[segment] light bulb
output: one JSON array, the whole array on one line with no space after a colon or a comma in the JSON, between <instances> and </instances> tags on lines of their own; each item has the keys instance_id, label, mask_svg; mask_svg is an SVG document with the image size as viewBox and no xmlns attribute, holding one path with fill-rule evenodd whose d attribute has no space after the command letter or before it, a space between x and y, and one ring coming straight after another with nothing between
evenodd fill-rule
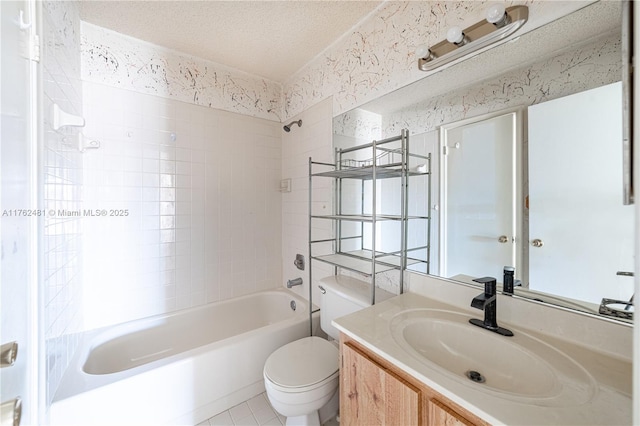
<instances>
[{"instance_id":1,"label":"light bulb","mask_svg":"<svg viewBox=\"0 0 640 426\"><path fill-rule=\"evenodd\" d=\"M505 13L506 11L504 5L500 3L497 3L492 5L487 9L486 14L486 20L490 23L500 27L506 24L507 19Z\"/></svg>"},{"instance_id":2,"label":"light bulb","mask_svg":"<svg viewBox=\"0 0 640 426\"><path fill-rule=\"evenodd\" d=\"M426 45L421 45L416 48L415 53L418 58L425 59L431 56L431 52L428 46Z\"/></svg>"},{"instance_id":3,"label":"light bulb","mask_svg":"<svg viewBox=\"0 0 640 426\"><path fill-rule=\"evenodd\" d=\"M456 26L450 28L447 32L447 39L450 43L459 44L463 42L464 40L464 34L460 28Z\"/></svg>"}]
</instances>

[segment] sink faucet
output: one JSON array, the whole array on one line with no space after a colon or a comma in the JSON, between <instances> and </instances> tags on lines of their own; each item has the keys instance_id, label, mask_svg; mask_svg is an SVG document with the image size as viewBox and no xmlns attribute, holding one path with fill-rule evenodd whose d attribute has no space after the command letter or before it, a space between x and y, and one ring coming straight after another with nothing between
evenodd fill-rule
<instances>
[{"instance_id":1,"label":"sink faucet","mask_svg":"<svg viewBox=\"0 0 640 426\"><path fill-rule=\"evenodd\" d=\"M475 279L473 281L484 284L484 292L471 300L471 307L482 310L484 310L484 321L477 319L470 319L469 322L474 325L478 326L505 336L513 336L513 332L497 325L497 312L496 279L492 277L485 277L481 278Z\"/></svg>"}]
</instances>

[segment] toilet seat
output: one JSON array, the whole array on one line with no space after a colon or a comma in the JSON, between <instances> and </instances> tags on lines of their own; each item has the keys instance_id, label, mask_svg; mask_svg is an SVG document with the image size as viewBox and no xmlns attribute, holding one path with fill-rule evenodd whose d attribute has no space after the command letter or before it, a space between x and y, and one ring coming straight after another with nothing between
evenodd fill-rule
<instances>
[{"instance_id":1,"label":"toilet seat","mask_svg":"<svg viewBox=\"0 0 640 426\"><path fill-rule=\"evenodd\" d=\"M264 372L265 377L275 389L284 392L303 392L321 387L336 379L339 374L339 353L337 347L328 341L319 337L313 336L297 340L281 347L271 354L265 363Z\"/></svg>"}]
</instances>

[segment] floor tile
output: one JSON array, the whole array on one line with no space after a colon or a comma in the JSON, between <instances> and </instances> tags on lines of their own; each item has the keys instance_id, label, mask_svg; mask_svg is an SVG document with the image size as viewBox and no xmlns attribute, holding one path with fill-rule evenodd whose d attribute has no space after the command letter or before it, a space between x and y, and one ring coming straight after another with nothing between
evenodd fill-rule
<instances>
[{"instance_id":1,"label":"floor tile","mask_svg":"<svg viewBox=\"0 0 640 426\"><path fill-rule=\"evenodd\" d=\"M229 411L225 411L217 415L210 419L209 420L209 424L215 426L231 426L233 425L233 421L232 419Z\"/></svg>"},{"instance_id":2,"label":"floor tile","mask_svg":"<svg viewBox=\"0 0 640 426\"><path fill-rule=\"evenodd\" d=\"M234 419L234 424L237 426L258 426L258 424L256 420L253 415L248 416L236 421Z\"/></svg>"},{"instance_id":3,"label":"floor tile","mask_svg":"<svg viewBox=\"0 0 640 426\"><path fill-rule=\"evenodd\" d=\"M250 409L248 404L244 402L230 409L229 411L234 422L235 422L240 419L243 419L247 417L252 415L251 409Z\"/></svg>"},{"instance_id":4,"label":"floor tile","mask_svg":"<svg viewBox=\"0 0 640 426\"><path fill-rule=\"evenodd\" d=\"M259 424L262 425L266 423L268 421L274 418L278 418L276 413L270 406L266 405L265 406L265 407L260 410L254 411L253 414Z\"/></svg>"},{"instance_id":5,"label":"floor tile","mask_svg":"<svg viewBox=\"0 0 640 426\"><path fill-rule=\"evenodd\" d=\"M275 417L265 423L261 424L261 426L281 426L284 424L282 423L281 423L279 418L277 417Z\"/></svg>"},{"instance_id":6,"label":"floor tile","mask_svg":"<svg viewBox=\"0 0 640 426\"><path fill-rule=\"evenodd\" d=\"M246 402L249 406L252 412L255 413L258 411L262 410L265 408L269 408L269 404L262 393L253 398L252 398Z\"/></svg>"}]
</instances>

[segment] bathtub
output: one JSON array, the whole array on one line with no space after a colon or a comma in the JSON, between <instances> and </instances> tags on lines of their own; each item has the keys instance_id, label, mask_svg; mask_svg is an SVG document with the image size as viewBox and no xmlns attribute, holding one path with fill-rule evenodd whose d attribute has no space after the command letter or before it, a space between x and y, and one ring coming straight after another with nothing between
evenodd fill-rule
<instances>
[{"instance_id":1,"label":"bathtub","mask_svg":"<svg viewBox=\"0 0 640 426\"><path fill-rule=\"evenodd\" d=\"M62 380L50 408L49 416L51 425L197 424L264 391L262 370L267 357L277 348L309 334L308 302L285 288L262 292L160 316L151 317L85 333L76 354ZM314 331L320 315L314 314Z\"/></svg>"}]
</instances>

